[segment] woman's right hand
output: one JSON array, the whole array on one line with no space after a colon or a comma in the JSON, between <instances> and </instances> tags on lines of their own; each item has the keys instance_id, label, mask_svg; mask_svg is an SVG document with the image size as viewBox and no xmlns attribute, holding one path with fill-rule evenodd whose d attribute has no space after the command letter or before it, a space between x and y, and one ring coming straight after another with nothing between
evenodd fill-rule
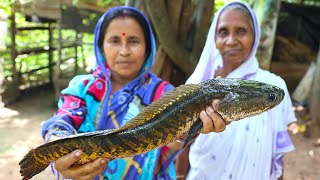
<instances>
[{"instance_id":1,"label":"woman's right hand","mask_svg":"<svg viewBox=\"0 0 320 180\"><path fill-rule=\"evenodd\" d=\"M79 149L72 152L71 153L61 157L54 162L54 167L64 178L76 180L90 180L101 174L105 169L109 161L109 159L103 158L99 158L91 162L84 164L76 164L80 159L83 153L84 152ZM61 137L52 135L49 140L48 142L56 140L63 138Z\"/></svg>"},{"instance_id":2,"label":"woman's right hand","mask_svg":"<svg viewBox=\"0 0 320 180\"><path fill-rule=\"evenodd\" d=\"M76 180L90 180L101 174L105 169L109 161L108 159L104 158L99 158L91 162L84 164L80 165L75 163L79 161L83 153L84 152L78 149L69 154L65 155L66 156L61 157L55 161L54 166L57 171L61 173L64 178Z\"/></svg>"}]
</instances>

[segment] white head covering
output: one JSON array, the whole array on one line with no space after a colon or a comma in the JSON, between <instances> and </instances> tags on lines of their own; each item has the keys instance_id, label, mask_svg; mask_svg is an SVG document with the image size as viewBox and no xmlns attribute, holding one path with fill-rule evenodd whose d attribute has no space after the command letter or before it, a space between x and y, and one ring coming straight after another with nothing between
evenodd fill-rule
<instances>
[{"instance_id":1,"label":"white head covering","mask_svg":"<svg viewBox=\"0 0 320 180\"><path fill-rule=\"evenodd\" d=\"M255 38L253 46L251 51L247 59L236 69L228 75L228 77L241 78L246 79L245 76L255 73L258 69L259 66L255 56L259 44L260 36L260 27L259 27L256 15L247 3L239 1L235 1L227 4L217 12L211 25L206 42L205 46L202 53L199 61L194 72L189 78L186 83L199 83L203 81L214 77L214 73L216 69L221 68L223 65L221 57L216 47L215 38L217 23L221 13L224 9L230 5L235 4L239 4L244 6L249 11L253 21L253 29L255 34Z\"/></svg>"}]
</instances>

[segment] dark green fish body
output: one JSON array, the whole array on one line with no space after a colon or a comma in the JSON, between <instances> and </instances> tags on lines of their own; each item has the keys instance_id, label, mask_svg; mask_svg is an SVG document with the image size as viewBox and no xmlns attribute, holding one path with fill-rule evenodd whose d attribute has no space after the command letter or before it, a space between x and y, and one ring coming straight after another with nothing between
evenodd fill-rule
<instances>
[{"instance_id":1,"label":"dark green fish body","mask_svg":"<svg viewBox=\"0 0 320 180\"><path fill-rule=\"evenodd\" d=\"M26 178L31 178L42 171L53 161L77 149L82 149L84 153L79 162L81 164L86 163L98 158L103 157L113 159L128 157L144 153L163 146L176 140L184 134L189 133L189 138L203 126L199 118L199 112L207 107L211 105L213 99L220 99L215 109L225 120L230 121L238 120L261 113L279 104L282 100L284 96L284 91L277 87L267 84L259 82L237 79L227 79L221 78L208 80L198 84L194 84L182 85L167 93L161 98L144 109L141 113L119 129L92 132L79 134L45 144L33 149L23 158L19 164L21 168L20 173Z\"/></svg>"}]
</instances>

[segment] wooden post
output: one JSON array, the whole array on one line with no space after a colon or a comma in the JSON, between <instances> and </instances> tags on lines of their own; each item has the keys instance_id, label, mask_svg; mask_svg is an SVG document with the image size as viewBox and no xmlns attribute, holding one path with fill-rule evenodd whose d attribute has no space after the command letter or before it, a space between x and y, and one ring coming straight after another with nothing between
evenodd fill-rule
<instances>
[{"instance_id":1,"label":"wooden post","mask_svg":"<svg viewBox=\"0 0 320 180\"><path fill-rule=\"evenodd\" d=\"M61 76L61 71L60 67L62 62L62 21L60 17L57 21L58 32L58 36L57 49L58 56L57 65L57 69L56 76L58 80Z\"/></svg>"},{"instance_id":2,"label":"wooden post","mask_svg":"<svg viewBox=\"0 0 320 180\"><path fill-rule=\"evenodd\" d=\"M60 92L61 88L60 87L60 83L62 75L61 76L61 71L60 67L62 62L62 15L60 14L60 16L57 21L58 38L57 39L57 49L58 57L56 65L56 71L54 79L54 84L55 102L58 102L60 96ZM62 6L60 2L59 8L61 14L62 8Z\"/></svg>"},{"instance_id":3,"label":"wooden post","mask_svg":"<svg viewBox=\"0 0 320 180\"><path fill-rule=\"evenodd\" d=\"M79 32L76 30L75 45L74 50L75 50L74 54L75 52L75 61L74 74L77 74L78 72L78 67L79 69L78 62L78 48L77 50L78 46L78 36Z\"/></svg>"},{"instance_id":4,"label":"wooden post","mask_svg":"<svg viewBox=\"0 0 320 180\"><path fill-rule=\"evenodd\" d=\"M82 64L84 70L85 68L85 71L87 67L86 60L84 53L83 46L83 35L84 34L80 33L78 38L79 42L80 50L82 58Z\"/></svg>"},{"instance_id":5,"label":"wooden post","mask_svg":"<svg viewBox=\"0 0 320 180\"><path fill-rule=\"evenodd\" d=\"M57 21L58 38L57 39L57 51L58 55L57 64L56 80L60 79L61 75L61 71L60 67L62 62L62 14L61 16L62 12L62 5L60 2L59 9L61 14L60 15L60 16Z\"/></svg>"},{"instance_id":6,"label":"wooden post","mask_svg":"<svg viewBox=\"0 0 320 180\"><path fill-rule=\"evenodd\" d=\"M18 71L17 73L16 61L15 61L17 57L16 42L15 35L16 37L16 31L15 12L15 5L13 2L12 6L11 25L11 47L11 60L12 66L13 80L9 91L8 92L10 95L9 101L14 101L19 98L20 94L19 86L20 84L20 79Z\"/></svg>"},{"instance_id":7,"label":"wooden post","mask_svg":"<svg viewBox=\"0 0 320 180\"><path fill-rule=\"evenodd\" d=\"M53 46L52 45L53 41L52 30L53 28L52 23L49 23L48 30L48 36L49 34L48 43L49 47L48 52L48 59L49 63L48 61L49 73L49 81L51 87L53 84L53 67L52 69L53 63L53 48L52 50Z\"/></svg>"},{"instance_id":8,"label":"wooden post","mask_svg":"<svg viewBox=\"0 0 320 180\"><path fill-rule=\"evenodd\" d=\"M2 98L2 86L5 78L3 64L4 61L3 58L0 57L0 108L4 106L4 104Z\"/></svg>"},{"instance_id":9,"label":"wooden post","mask_svg":"<svg viewBox=\"0 0 320 180\"><path fill-rule=\"evenodd\" d=\"M312 120L318 124L319 126L320 124L320 43L319 45L319 49L317 57L316 69L314 75L312 87L310 103L310 112Z\"/></svg>"},{"instance_id":10,"label":"wooden post","mask_svg":"<svg viewBox=\"0 0 320 180\"><path fill-rule=\"evenodd\" d=\"M8 18L4 11L0 9L0 51L5 50L6 48L6 38L8 29L8 25L7 22ZM4 106L4 104L2 100L2 85L5 79L4 68L3 66L4 60L1 56L0 59L0 108Z\"/></svg>"}]
</instances>

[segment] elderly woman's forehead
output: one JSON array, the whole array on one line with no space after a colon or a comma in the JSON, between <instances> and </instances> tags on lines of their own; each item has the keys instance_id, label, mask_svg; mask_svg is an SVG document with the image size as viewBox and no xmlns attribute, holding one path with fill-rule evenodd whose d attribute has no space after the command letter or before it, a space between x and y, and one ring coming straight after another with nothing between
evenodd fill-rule
<instances>
[{"instance_id":1,"label":"elderly woman's forehead","mask_svg":"<svg viewBox=\"0 0 320 180\"><path fill-rule=\"evenodd\" d=\"M239 10L245 15L249 18L251 19L252 18L251 15L250 11L244 6L240 4L234 3L236 4L231 4L225 7L221 12L220 16L225 12L229 10Z\"/></svg>"},{"instance_id":2,"label":"elderly woman's forehead","mask_svg":"<svg viewBox=\"0 0 320 180\"><path fill-rule=\"evenodd\" d=\"M252 29L254 29L253 22L253 18L250 12L247 8L247 7L244 6L240 4L238 4L234 3L236 4L231 4L225 7L221 12L219 16L219 20L221 16L225 14L224 13L232 11L238 11L240 12L248 18L249 22L250 25ZM219 24L219 21L218 22Z\"/></svg>"}]
</instances>

